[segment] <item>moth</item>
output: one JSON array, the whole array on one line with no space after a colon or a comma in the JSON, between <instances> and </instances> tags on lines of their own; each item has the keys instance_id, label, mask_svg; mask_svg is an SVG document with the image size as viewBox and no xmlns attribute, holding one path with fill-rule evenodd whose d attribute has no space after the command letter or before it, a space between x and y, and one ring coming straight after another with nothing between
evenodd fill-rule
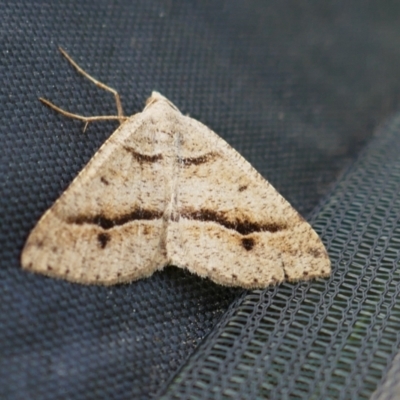
<instances>
[{"instance_id":1,"label":"moth","mask_svg":"<svg viewBox=\"0 0 400 400\"><path fill-rule=\"evenodd\" d=\"M115 90L96 80L80 68L63 49L59 50L75 68L99 87L114 93L118 112L116 116L85 117L64 111L45 99L41 99L45 104L66 116L82 120L86 125L94 121L115 119L122 124L102 146L51 208L44 214L28 237L21 258L22 267L27 270L79 283L109 285L134 281L149 276L168 265L182 267L202 277L207 277L221 285L249 288L262 288L285 281L296 281L329 276L331 271L330 261L324 245L314 230L284 198L237 152L213 131L198 121L182 114L172 102L156 91L151 94L143 111L130 117L124 117L119 95Z\"/></svg>"}]
</instances>

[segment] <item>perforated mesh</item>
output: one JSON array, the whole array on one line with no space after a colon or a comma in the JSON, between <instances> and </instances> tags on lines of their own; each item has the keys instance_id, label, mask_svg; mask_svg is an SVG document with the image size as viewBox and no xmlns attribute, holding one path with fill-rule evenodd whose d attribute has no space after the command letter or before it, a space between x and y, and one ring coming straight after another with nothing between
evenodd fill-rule
<instances>
[{"instance_id":1,"label":"perforated mesh","mask_svg":"<svg viewBox=\"0 0 400 400\"><path fill-rule=\"evenodd\" d=\"M326 243L333 265L333 273L331 279L293 285L286 284L264 291L255 291L244 296L240 304L227 315L220 326L200 348L172 383L163 399L227 399L231 398L308 399L368 399L384 376L399 346L400 302L400 245L400 115L383 129L385 133L373 142L338 184L333 193L316 213L312 223ZM380 392L387 391L384 398L398 398L397 383L400 369L395 365Z\"/></svg>"}]
</instances>

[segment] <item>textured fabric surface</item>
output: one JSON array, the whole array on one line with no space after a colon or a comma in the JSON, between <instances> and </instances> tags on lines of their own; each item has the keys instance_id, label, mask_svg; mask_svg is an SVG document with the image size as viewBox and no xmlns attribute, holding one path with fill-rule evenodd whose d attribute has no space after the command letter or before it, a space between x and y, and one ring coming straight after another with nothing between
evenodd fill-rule
<instances>
[{"instance_id":1,"label":"textured fabric surface","mask_svg":"<svg viewBox=\"0 0 400 400\"><path fill-rule=\"evenodd\" d=\"M398 398L398 360L394 359L400 343L398 332L400 309L399 260L400 229L398 225L400 208L400 115L382 128L382 136L374 140L349 171L340 180L332 194L316 213L312 221L313 225L326 242L333 265L333 274L330 279L293 285L288 283L265 291L255 291L246 295L236 304L171 384L163 399L226 399L237 398L256 399L260 398L277 399L309 398L324 399L369 399L382 380L381 398Z\"/></svg>"},{"instance_id":2,"label":"textured fabric surface","mask_svg":"<svg viewBox=\"0 0 400 400\"><path fill-rule=\"evenodd\" d=\"M386 373L382 381L381 385L379 385L377 389L370 398L372 400L395 400L400 398L400 384L399 380L400 376L400 352L398 352L392 361L389 369L386 369Z\"/></svg>"},{"instance_id":3,"label":"textured fabric surface","mask_svg":"<svg viewBox=\"0 0 400 400\"><path fill-rule=\"evenodd\" d=\"M63 46L79 64L94 76L119 91L127 114L140 111L151 90L156 89L173 101L181 110L209 126L228 141L245 157L305 216L312 210L369 138L377 125L399 105L400 37L398 4L390 1L366 2L361 0L328 2L308 1L300 4L296 0L256 1L121 0L117 1L23 2L1 2L0 131L0 399L145 399L153 397L181 366L242 291L220 287L175 268L170 268L145 281L109 288L80 286L28 274L20 269L19 256L25 239L39 217L58 197L116 126L112 122L92 124L84 135L81 122L67 119L42 106L36 98L42 96L73 112L89 115L111 114L116 109L112 96L99 90L73 70L57 52L57 45ZM281 288L266 292L279 299Z\"/></svg>"}]
</instances>

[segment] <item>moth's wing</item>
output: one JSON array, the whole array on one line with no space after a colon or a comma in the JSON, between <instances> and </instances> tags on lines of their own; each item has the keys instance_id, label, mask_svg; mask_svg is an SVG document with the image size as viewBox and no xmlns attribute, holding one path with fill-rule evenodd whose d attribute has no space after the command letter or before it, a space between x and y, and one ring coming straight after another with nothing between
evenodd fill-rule
<instances>
[{"instance_id":1,"label":"moth's wing","mask_svg":"<svg viewBox=\"0 0 400 400\"><path fill-rule=\"evenodd\" d=\"M242 286L247 288L264 287L287 280L292 281L328 276L331 270L330 263L326 250L319 237L311 227L271 185L241 156L221 138L199 122L188 117L182 117L180 123L179 183L177 197L179 220L170 224L168 237L175 238L168 241L168 252L173 264L185 267L200 276L207 277L222 285Z\"/></svg>"},{"instance_id":2,"label":"moth's wing","mask_svg":"<svg viewBox=\"0 0 400 400\"><path fill-rule=\"evenodd\" d=\"M159 118L150 118L147 111L130 118L114 132L51 208L45 213L31 233L23 250L21 262L24 269L81 283L110 284L134 280L151 275L156 269L161 268L167 263L165 248L166 223L163 218L168 188L169 173L165 165L167 161L162 154L165 147L171 145L171 136L159 131Z\"/></svg>"}]
</instances>

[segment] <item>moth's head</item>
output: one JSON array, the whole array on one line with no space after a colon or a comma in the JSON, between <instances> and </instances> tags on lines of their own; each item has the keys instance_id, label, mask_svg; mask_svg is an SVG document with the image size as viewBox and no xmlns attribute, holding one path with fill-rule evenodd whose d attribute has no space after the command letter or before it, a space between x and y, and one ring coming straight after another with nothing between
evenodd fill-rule
<instances>
[{"instance_id":1,"label":"moth's head","mask_svg":"<svg viewBox=\"0 0 400 400\"><path fill-rule=\"evenodd\" d=\"M158 92L154 91L153 91L151 95L146 101L145 105L145 109L146 109L154 105L159 102L163 102L164 104L168 105L172 108L177 111L179 111L177 107L170 101L165 97Z\"/></svg>"}]
</instances>

